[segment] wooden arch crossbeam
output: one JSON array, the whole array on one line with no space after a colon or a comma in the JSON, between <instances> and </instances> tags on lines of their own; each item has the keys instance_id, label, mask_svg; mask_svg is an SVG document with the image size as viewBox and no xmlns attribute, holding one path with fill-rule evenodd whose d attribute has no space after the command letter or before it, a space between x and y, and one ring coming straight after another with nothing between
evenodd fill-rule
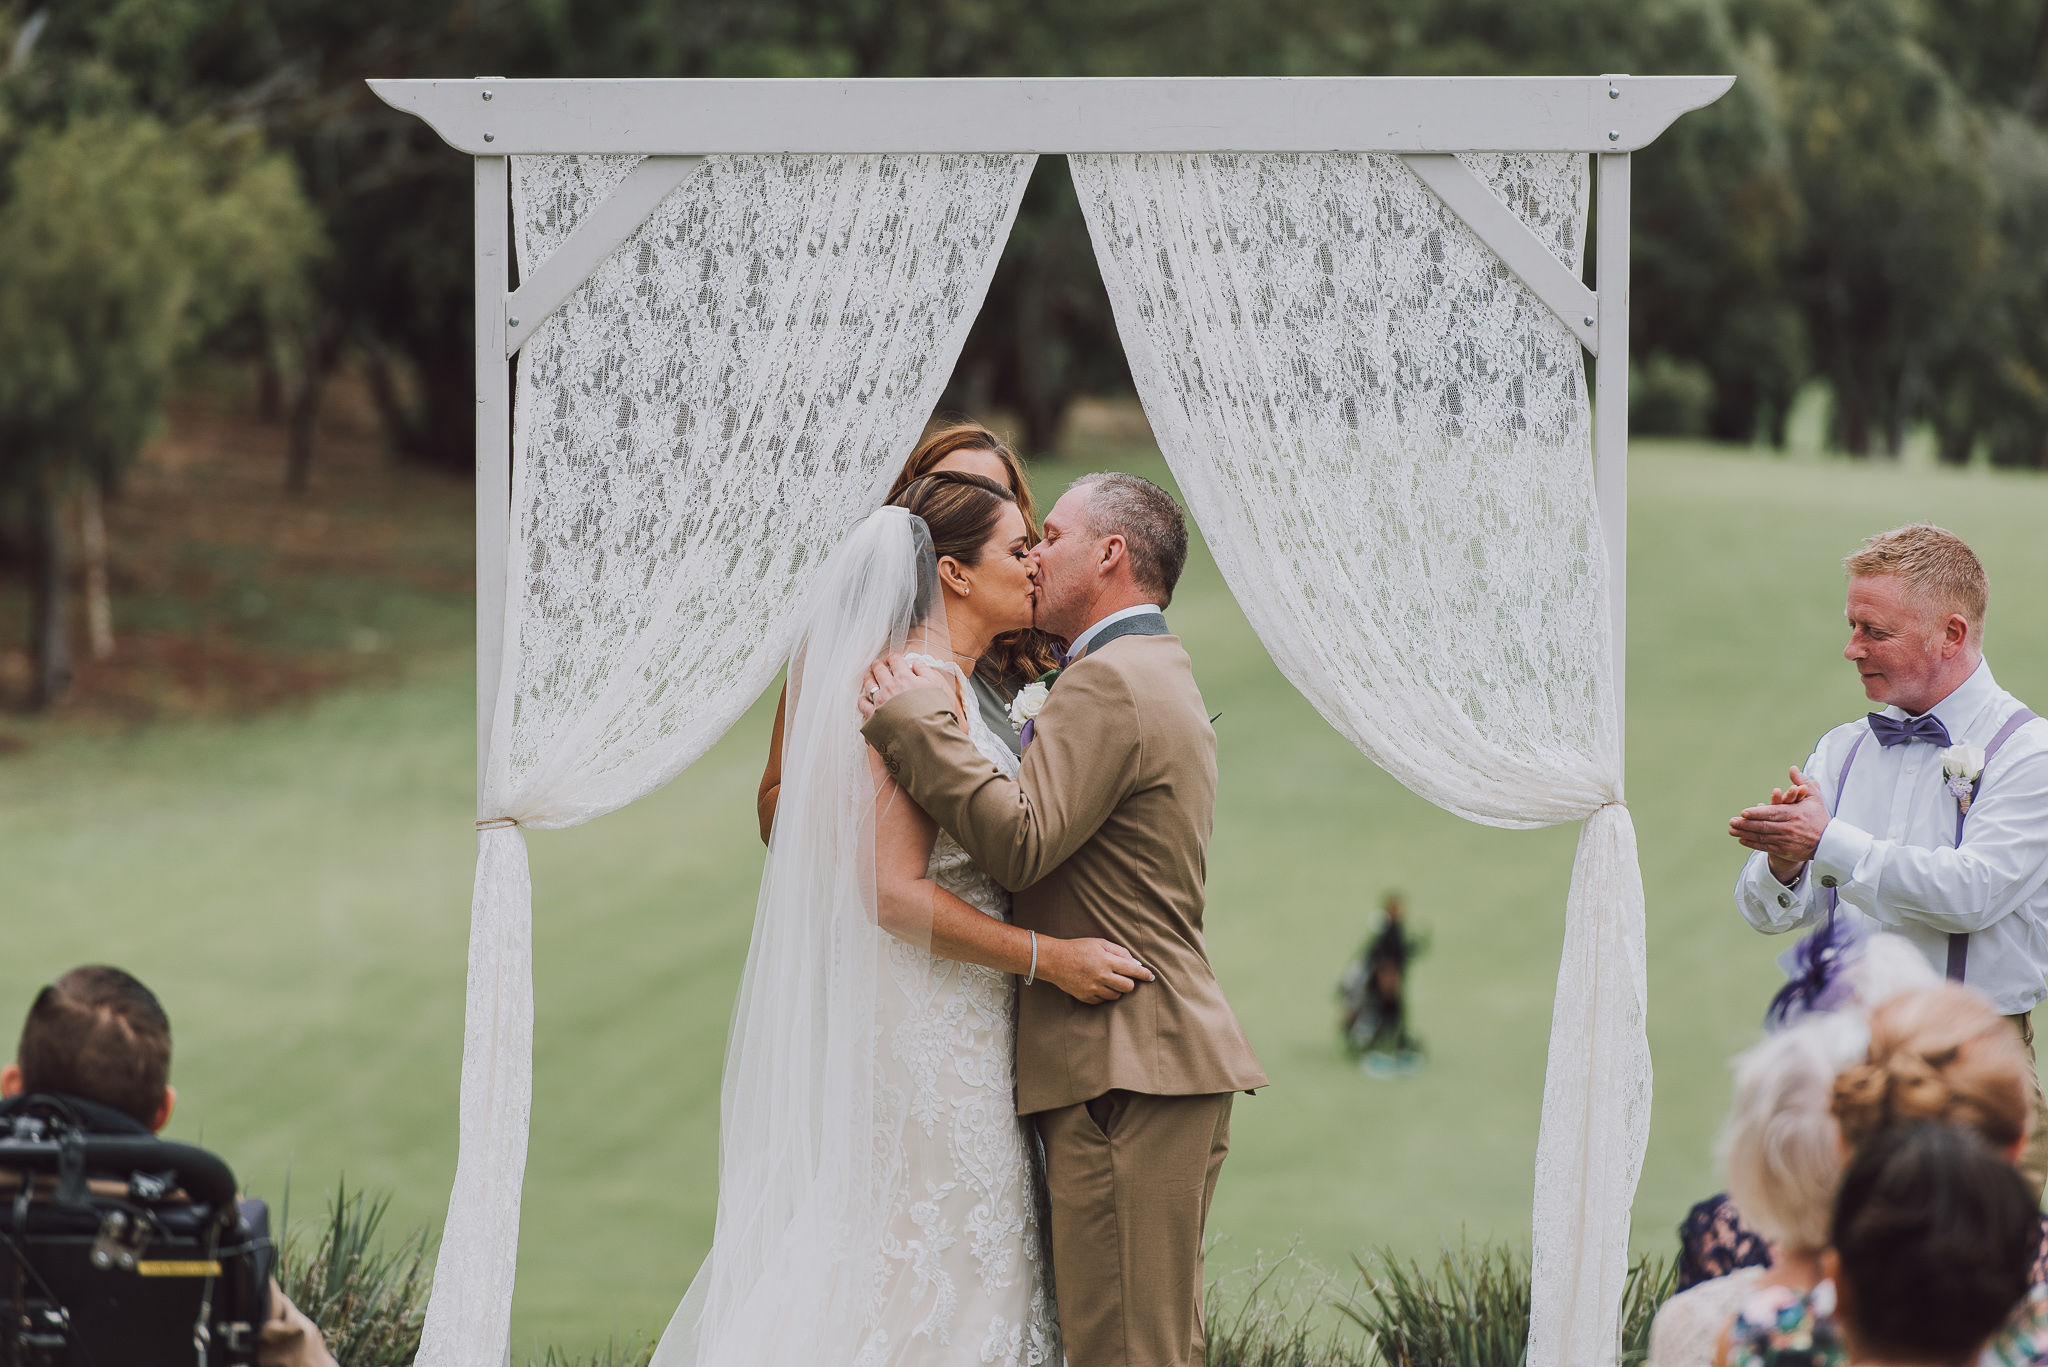
<instances>
[{"instance_id":1,"label":"wooden arch crossbeam","mask_svg":"<svg viewBox=\"0 0 2048 1367\"><path fill-rule=\"evenodd\" d=\"M379 97L426 120L453 146L481 157L530 153L642 153L648 159L516 290L505 295L504 353L508 358L710 152L1098 151L1393 151L1596 356L1601 348L1597 297L1454 155L1459 151L1581 151L1611 155L1645 146L1679 115L1719 97L1732 77L1596 78L1034 79L834 81L374 81Z\"/></svg>"}]
</instances>

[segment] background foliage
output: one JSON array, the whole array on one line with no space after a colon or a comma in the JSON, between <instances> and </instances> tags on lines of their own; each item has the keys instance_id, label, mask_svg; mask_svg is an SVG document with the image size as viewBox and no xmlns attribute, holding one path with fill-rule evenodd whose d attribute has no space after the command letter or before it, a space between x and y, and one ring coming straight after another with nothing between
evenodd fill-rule
<instances>
[{"instance_id":1,"label":"background foliage","mask_svg":"<svg viewBox=\"0 0 2048 1367\"><path fill-rule=\"evenodd\" d=\"M686 77L1731 72L1742 79L1718 105L1683 119L1641 161L1637 178L1633 406L1639 430L1783 444L1795 397L1814 381L1828 388L1832 444L1856 454L1899 450L1915 426L1931 427L1946 461L2048 466L2048 0L1271 0L588 0L67 0L0 0L0 213L19 232L53 231L65 261L0 252L0 507L16 560L39 583L38 696L62 694L61 501L84 481L109 492L158 411L169 363L194 353L247 358L262 372L265 407L291 421L287 485L306 487L322 398L339 367L360 363L397 452L460 470L470 465L470 185L466 160L368 93L365 76L682 76ZM954 409L1012 414L1027 453L1052 451L1073 398L1128 389L1128 377L1063 158L1043 161L944 402ZM81 316L99 320L84 352L40 340ZM96 387L53 388L44 371L68 365Z\"/></svg>"}]
</instances>

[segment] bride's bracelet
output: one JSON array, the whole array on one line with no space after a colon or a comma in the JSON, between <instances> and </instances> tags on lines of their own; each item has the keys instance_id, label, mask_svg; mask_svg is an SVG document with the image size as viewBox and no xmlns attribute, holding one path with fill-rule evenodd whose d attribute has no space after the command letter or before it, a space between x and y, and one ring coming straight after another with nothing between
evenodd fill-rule
<instances>
[{"instance_id":1,"label":"bride's bracelet","mask_svg":"<svg viewBox=\"0 0 2048 1367\"><path fill-rule=\"evenodd\" d=\"M1036 966L1038 961L1038 949L1035 931L1026 931L1031 937L1031 963L1024 981L1025 986L1032 985L1035 979Z\"/></svg>"}]
</instances>

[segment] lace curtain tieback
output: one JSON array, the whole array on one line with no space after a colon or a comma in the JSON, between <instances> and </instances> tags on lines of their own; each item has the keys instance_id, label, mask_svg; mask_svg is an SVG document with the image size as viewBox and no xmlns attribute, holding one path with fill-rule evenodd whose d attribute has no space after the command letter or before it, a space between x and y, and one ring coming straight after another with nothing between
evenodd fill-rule
<instances>
[{"instance_id":1,"label":"lace curtain tieback","mask_svg":"<svg viewBox=\"0 0 2048 1367\"><path fill-rule=\"evenodd\" d=\"M489 830L517 827L521 824L516 818L508 817L497 817L475 821L475 830L480 833Z\"/></svg>"}]
</instances>

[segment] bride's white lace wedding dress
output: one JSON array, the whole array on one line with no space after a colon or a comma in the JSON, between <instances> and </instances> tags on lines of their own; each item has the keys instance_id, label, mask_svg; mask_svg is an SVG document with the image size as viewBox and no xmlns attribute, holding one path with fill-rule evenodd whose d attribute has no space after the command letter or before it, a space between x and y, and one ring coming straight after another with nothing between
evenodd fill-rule
<instances>
[{"instance_id":1,"label":"bride's white lace wedding dress","mask_svg":"<svg viewBox=\"0 0 2048 1367\"><path fill-rule=\"evenodd\" d=\"M874 659L911 648L944 622L927 597L936 578L928 528L899 508L885 508L855 523L818 576L791 659L781 790L728 1045L721 1093L717 1220L711 1247L656 1349L653 1367L1062 1367L1034 1141L1014 1112L1014 988L1007 974L942 959L883 930L875 878L876 786L853 698ZM927 863L927 877L987 915L1006 919L1010 898L942 833ZM971 703L959 709L981 754L1009 775L1018 764ZM967 692L958 670L940 665Z\"/></svg>"},{"instance_id":2,"label":"bride's white lace wedding dress","mask_svg":"<svg viewBox=\"0 0 2048 1367\"><path fill-rule=\"evenodd\" d=\"M884 949L878 1008L876 1142L890 1203L885 1226L881 1321L855 1360L858 1367L892 1364L1002 1364L1006 1367L1037 1367L1062 1361L1041 1217L1035 1143L1014 1109L1014 987L1009 974L941 958L892 937ZM992 917L1007 920L1011 898L941 829L925 875L940 887ZM960 709L978 751L1012 777L1020 761L988 728L957 665L913 655L955 677L968 703Z\"/></svg>"}]
</instances>

